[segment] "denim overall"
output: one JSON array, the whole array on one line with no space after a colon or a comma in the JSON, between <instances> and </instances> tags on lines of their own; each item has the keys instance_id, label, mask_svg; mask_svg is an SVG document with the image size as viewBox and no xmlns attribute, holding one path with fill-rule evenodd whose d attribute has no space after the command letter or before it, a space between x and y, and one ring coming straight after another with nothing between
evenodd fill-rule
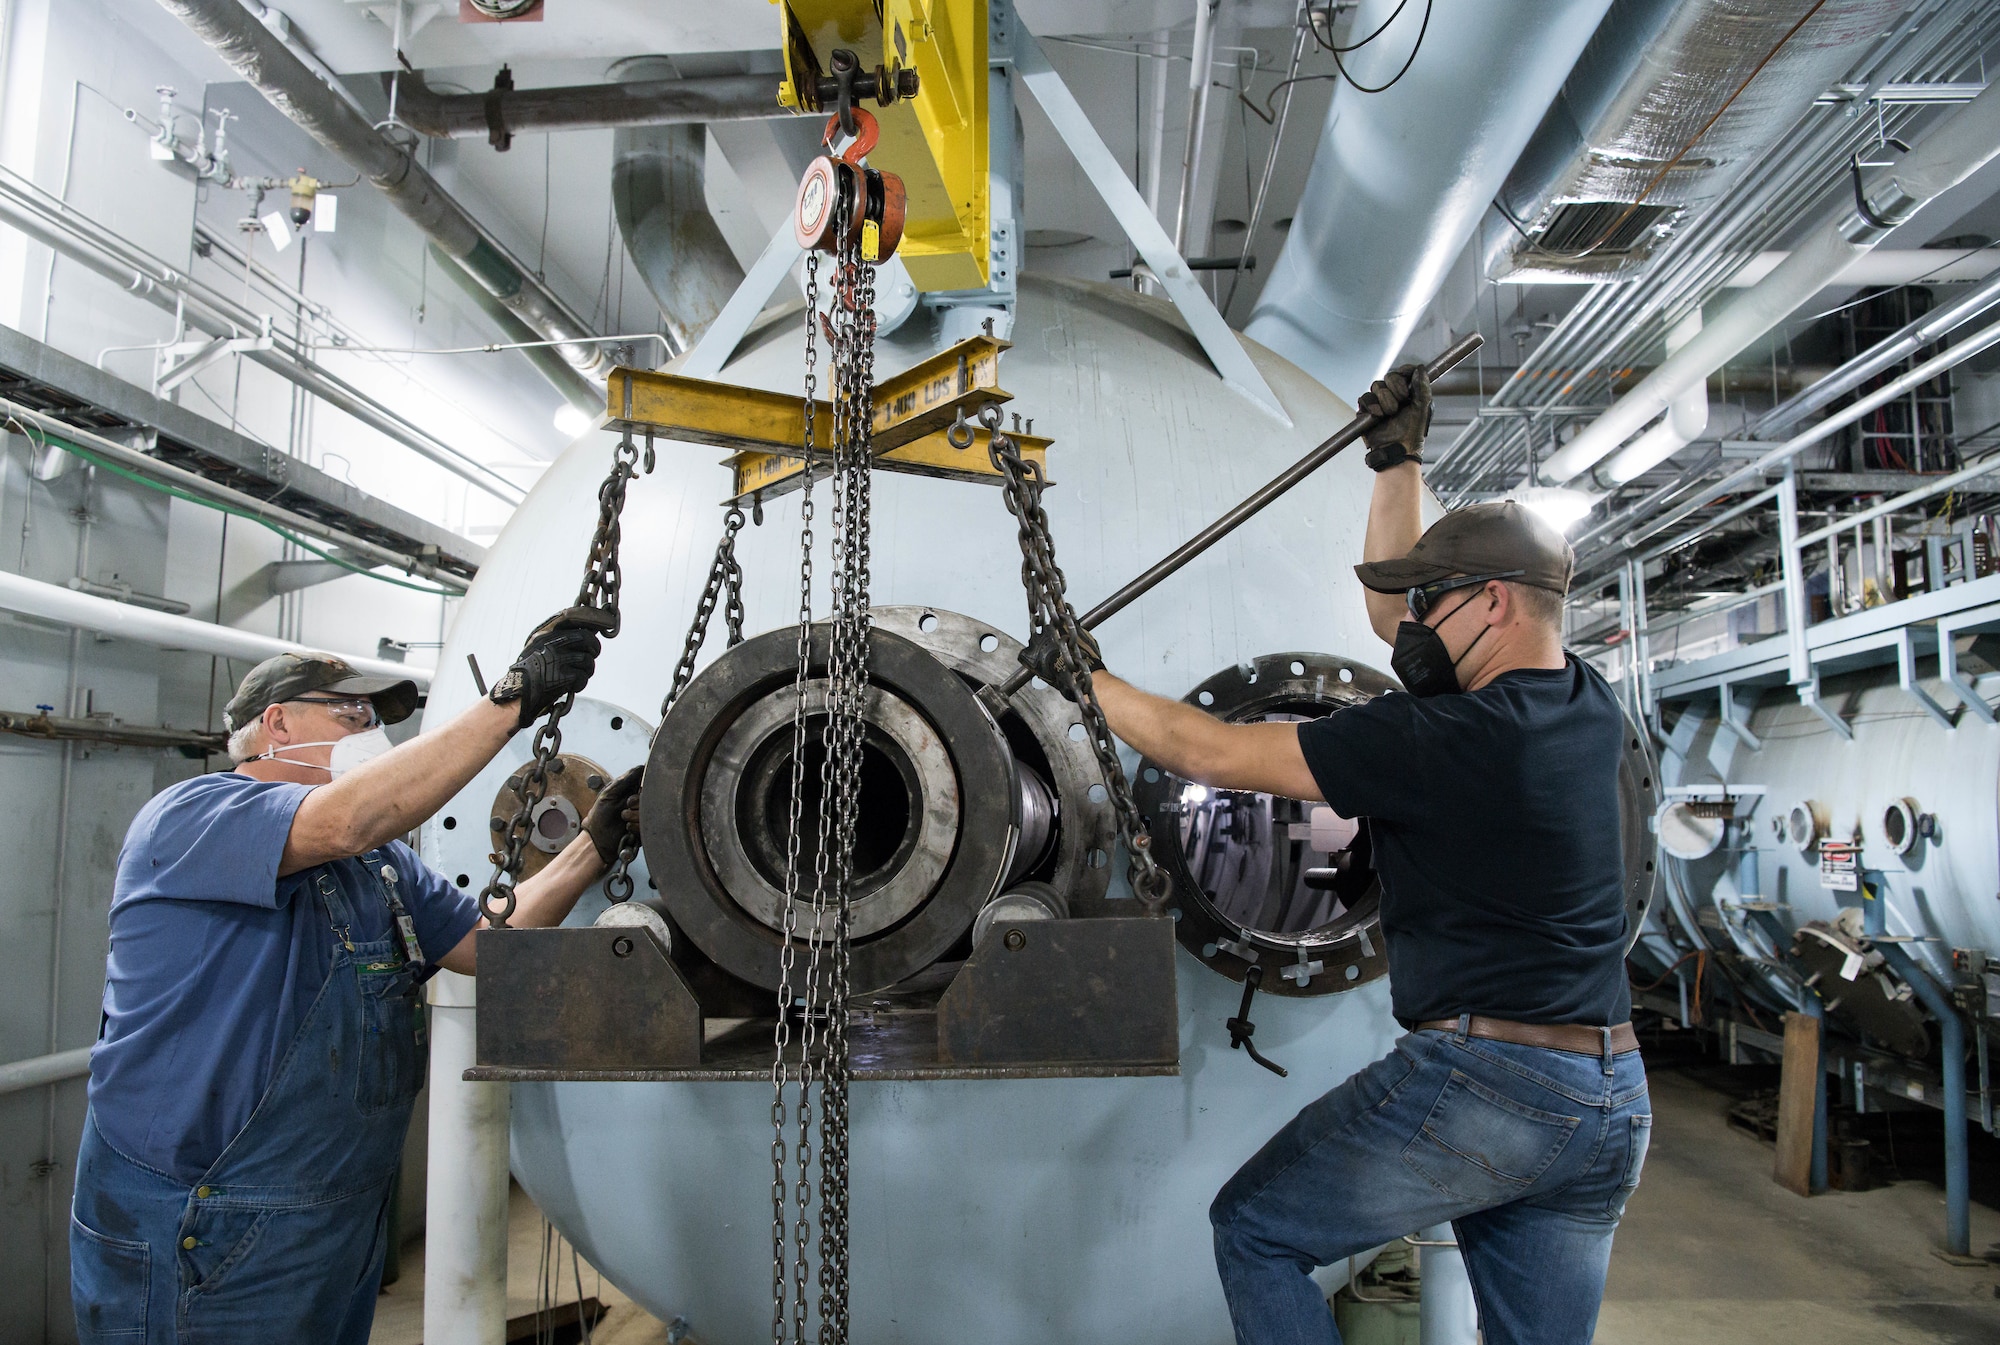
<instances>
[{"instance_id":1,"label":"denim overall","mask_svg":"<svg viewBox=\"0 0 2000 1345\"><path fill-rule=\"evenodd\" d=\"M247 1122L193 1188L113 1149L88 1116L79 1155L71 1232L72 1285L79 1340L123 1345L270 1342L366 1345L387 1246L389 1194L424 1069L415 941L396 891L397 876L386 849L314 867L284 881L298 884L294 901L316 899L334 949L327 978ZM384 939L353 942L353 909L365 902L385 903L391 913Z\"/></svg>"}]
</instances>

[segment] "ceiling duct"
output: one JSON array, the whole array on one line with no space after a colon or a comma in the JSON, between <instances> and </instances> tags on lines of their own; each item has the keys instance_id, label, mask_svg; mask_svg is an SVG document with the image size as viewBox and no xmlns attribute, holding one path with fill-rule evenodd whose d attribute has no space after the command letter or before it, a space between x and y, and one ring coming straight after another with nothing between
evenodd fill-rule
<instances>
[{"instance_id":1,"label":"ceiling duct","mask_svg":"<svg viewBox=\"0 0 2000 1345\"><path fill-rule=\"evenodd\" d=\"M1414 329L1602 17L1610 0L1549 0L1535 5L1502 5L1483 0L1437 0L1427 25L1421 23L1427 7L1409 6L1399 20L1393 0L1364 0L1351 21L1351 33L1385 32L1343 60L1355 80L1387 90L1368 94L1343 83L1334 96L1292 228L1245 332L1344 396L1353 397L1385 369Z\"/></svg>"},{"instance_id":2,"label":"ceiling duct","mask_svg":"<svg viewBox=\"0 0 2000 1345\"><path fill-rule=\"evenodd\" d=\"M236 72L321 145L353 166L434 243L544 340L557 341L556 351L581 375L601 384L612 364L589 327L556 294L513 259L405 148L388 140L236 0L158 0L202 39Z\"/></svg>"},{"instance_id":3,"label":"ceiling duct","mask_svg":"<svg viewBox=\"0 0 2000 1345\"><path fill-rule=\"evenodd\" d=\"M1511 225L1488 266L1488 276L1522 282L1617 278L1641 272L1660 243L1725 190L1757 154L1793 125L1907 6L1906 0L1624 0L1612 6L1494 200Z\"/></svg>"},{"instance_id":4,"label":"ceiling duct","mask_svg":"<svg viewBox=\"0 0 2000 1345\"><path fill-rule=\"evenodd\" d=\"M612 199L625 247L661 311L674 355L688 350L720 312L745 276L709 210L705 193L706 127L699 125L621 126L613 136ZM621 73L652 85L668 82L674 67L665 58L629 62Z\"/></svg>"}]
</instances>

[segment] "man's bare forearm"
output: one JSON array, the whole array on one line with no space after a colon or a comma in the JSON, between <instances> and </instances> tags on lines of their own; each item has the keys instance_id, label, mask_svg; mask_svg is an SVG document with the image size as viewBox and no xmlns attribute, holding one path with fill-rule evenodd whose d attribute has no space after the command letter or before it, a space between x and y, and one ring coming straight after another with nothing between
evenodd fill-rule
<instances>
[{"instance_id":1,"label":"man's bare forearm","mask_svg":"<svg viewBox=\"0 0 2000 1345\"><path fill-rule=\"evenodd\" d=\"M427 732L311 791L295 816L280 869L287 874L327 860L359 854L402 835L435 813L496 755L518 727L518 706L495 704L482 698L439 729Z\"/></svg>"},{"instance_id":2,"label":"man's bare forearm","mask_svg":"<svg viewBox=\"0 0 2000 1345\"><path fill-rule=\"evenodd\" d=\"M1403 557L1422 535L1422 503L1424 488L1419 464L1407 461L1375 474L1365 535L1363 561L1372 561ZM1385 642L1393 644L1396 627L1405 616L1405 603L1399 596L1364 591L1371 626Z\"/></svg>"},{"instance_id":3,"label":"man's bare forearm","mask_svg":"<svg viewBox=\"0 0 2000 1345\"><path fill-rule=\"evenodd\" d=\"M539 872L515 885L516 907L508 922L512 928L549 928L562 924L584 892L605 873L606 867L589 835L579 835ZM477 933L488 926L483 919L438 963L446 969L468 975L476 974Z\"/></svg>"},{"instance_id":4,"label":"man's bare forearm","mask_svg":"<svg viewBox=\"0 0 2000 1345\"><path fill-rule=\"evenodd\" d=\"M1195 706L1143 691L1107 672L1093 674L1092 687L1114 735L1179 777L1225 789L1254 791L1316 801L1322 797L1300 750L1296 725L1289 723L1229 724Z\"/></svg>"}]
</instances>

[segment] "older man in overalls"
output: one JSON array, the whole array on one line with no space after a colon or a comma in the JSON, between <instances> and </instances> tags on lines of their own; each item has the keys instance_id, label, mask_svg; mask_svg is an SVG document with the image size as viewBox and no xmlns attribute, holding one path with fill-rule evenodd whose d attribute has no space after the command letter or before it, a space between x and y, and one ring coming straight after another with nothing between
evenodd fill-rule
<instances>
[{"instance_id":1,"label":"older man in overalls","mask_svg":"<svg viewBox=\"0 0 2000 1345\"><path fill-rule=\"evenodd\" d=\"M79 1338L86 1343L309 1342L360 1345L368 1339L387 1245L389 1193L425 1068L419 986L437 967L474 973L477 904L397 840L456 794L518 730L588 682L605 622L594 610L572 608L539 627L490 695L439 728L392 748L381 726L407 717L418 703L414 682L362 677L331 655L281 655L253 669L227 708L233 769L173 785L142 808L125 838L112 901L103 1030L92 1057L90 1104L78 1159L71 1231L72 1286ZM605 790L578 837L539 874L519 885L514 925L554 926L601 873L637 812L638 768Z\"/></svg>"}]
</instances>

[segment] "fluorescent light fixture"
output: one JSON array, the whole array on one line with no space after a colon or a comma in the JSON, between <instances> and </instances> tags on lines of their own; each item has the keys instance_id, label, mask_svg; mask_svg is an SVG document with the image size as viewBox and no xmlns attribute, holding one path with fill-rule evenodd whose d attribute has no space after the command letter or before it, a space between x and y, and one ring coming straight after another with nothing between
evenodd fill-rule
<instances>
[{"instance_id":1,"label":"fluorescent light fixture","mask_svg":"<svg viewBox=\"0 0 2000 1345\"><path fill-rule=\"evenodd\" d=\"M312 221L315 232L330 234L336 232L337 220L338 197L322 192L316 194Z\"/></svg>"},{"instance_id":2,"label":"fluorescent light fixture","mask_svg":"<svg viewBox=\"0 0 2000 1345\"><path fill-rule=\"evenodd\" d=\"M1566 532L1589 513L1598 497L1586 491L1564 487L1532 486L1516 490L1508 497L1524 505L1560 531Z\"/></svg>"},{"instance_id":3,"label":"fluorescent light fixture","mask_svg":"<svg viewBox=\"0 0 2000 1345\"><path fill-rule=\"evenodd\" d=\"M282 211L272 211L262 216L260 222L271 239L275 250L279 252L285 251L290 245L293 239L293 232L289 222Z\"/></svg>"},{"instance_id":4,"label":"fluorescent light fixture","mask_svg":"<svg viewBox=\"0 0 2000 1345\"><path fill-rule=\"evenodd\" d=\"M556 430L571 439L579 437L595 428L598 417L566 402L555 411L553 423Z\"/></svg>"}]
</instances>

